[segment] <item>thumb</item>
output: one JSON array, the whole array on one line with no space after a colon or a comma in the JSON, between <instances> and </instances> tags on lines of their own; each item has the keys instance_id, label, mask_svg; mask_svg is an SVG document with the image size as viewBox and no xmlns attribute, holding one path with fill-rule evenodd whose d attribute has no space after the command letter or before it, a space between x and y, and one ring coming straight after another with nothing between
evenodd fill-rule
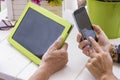
<instances>
[{"instance_id":1,"label":"thumb","mask_svg":"<svg viewBox=\"0 0 120 80\"><path fill-rule=\"evenodd\" d=\"M93 27L97 35L101 34L102 33L103 33L102 29L97 25L93 25Z\"/></svg>"},{"instance_id":2,"label":"thumb","mask_svg":"<svg viewBox=\"0 0 120 80\"><path fill-rule=\"evenodd\" d=\"M55 50L59 48L62 43L62 38L60 36L50 47L49 49Z\"/></svg>"},{"instance_id":3,"label":"thumb","mask_svg":"<svg viewBox=\"0 0 120 80\"><path fill-rule=\"evenodd\" d=\"M107 38L107 37L103 30L97 25L93 25L93 27L97 35L101 35Z\"/></svg>"},{"instance_id":4,"label":"thumb","mask_svg":"<svg viewBox=\"0 0 120 80\"><path fill-rule=\"evenodd\" d=\"M103 43L108 42L108 38L104 32L99 26L95 25L93 27L97 35L98 39L100 42L101 43Z\"/></svg>"},{"instance_id":5,"label":"thumb","mask_svg":"<svg viewBox=\"0 0 120 80\"><path fill-rule=\"evenodd\" d=\"M65 50L65 52L68 48L68 44L66 43L62 46L61 50Z\"/></svg>"}]
</instances>

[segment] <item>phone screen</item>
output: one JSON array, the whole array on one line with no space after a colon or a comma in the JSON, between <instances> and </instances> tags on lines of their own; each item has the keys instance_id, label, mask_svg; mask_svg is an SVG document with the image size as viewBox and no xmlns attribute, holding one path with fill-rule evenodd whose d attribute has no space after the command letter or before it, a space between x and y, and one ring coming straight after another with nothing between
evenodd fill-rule
<instances>
[{"instance_id":1,"label":"phone screen","mask_svg":"<svg viewBox=\"0 0 120 80\"><path fill-rule=\"evenodd\" d=\"M86 7L82 7L80 8L74 12L74 16L78 27L78 29L81 33L83 37L84 40L88 38L89 36L93 37L97 42L97 38L96 35L94 31L91 23L89 17L85 8Z\"/></svg>"}]
</instances>

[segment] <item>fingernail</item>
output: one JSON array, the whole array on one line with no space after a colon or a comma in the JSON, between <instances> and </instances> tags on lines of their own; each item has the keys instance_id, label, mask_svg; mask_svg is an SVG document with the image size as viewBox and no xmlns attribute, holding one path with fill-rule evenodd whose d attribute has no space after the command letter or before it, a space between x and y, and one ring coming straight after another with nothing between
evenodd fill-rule
<instances>
[{"instance_id":1,"label":"fingernail","mask_svg":"<svg viewBox=\"0 0 120 80\"><path fill-rule=\"evenodd\" d=\"M90 39L92 39L91 35L89 38Z\"/></svg>"},{"instance_id":2,"label":"fingernail","mask_svg":"<svg viewBox=\"0 0 120 80\"><path fill-rule=\"evenodd\" d=\"M62 36L58 37L57 41L59 41L63 38L61 37Z\"/></svg>"}]
</instances>

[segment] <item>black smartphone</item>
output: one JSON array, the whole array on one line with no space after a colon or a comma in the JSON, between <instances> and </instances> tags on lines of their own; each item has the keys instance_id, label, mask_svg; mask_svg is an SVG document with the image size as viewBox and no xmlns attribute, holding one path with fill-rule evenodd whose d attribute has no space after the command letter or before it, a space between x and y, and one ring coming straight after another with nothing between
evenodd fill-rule
<instances>
[{"instance_id":1,"label":"black smartphone","mask_svg":"<svg viewBox=\"0 0 120 80\"><path fill-rule=\"evenodd\" d=\"M89 36L93 37L97 42L98 40L94 31L91 23L89 17L85 8L86 7L81 7L75 11L74 11L73 15L74 13L74 17L79 31L82 35L83 36L82 39L84 40L88 39Z\"/></svg>"}]
</instances>

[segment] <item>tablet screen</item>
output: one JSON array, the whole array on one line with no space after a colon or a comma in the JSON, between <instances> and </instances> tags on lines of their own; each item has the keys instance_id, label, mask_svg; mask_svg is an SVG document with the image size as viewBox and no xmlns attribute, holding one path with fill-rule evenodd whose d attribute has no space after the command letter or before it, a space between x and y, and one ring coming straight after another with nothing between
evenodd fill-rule
<instances>
[{"instance_id":1,"label":"tablet screen","mask_svg":"<svg viewBox=\"0 0 120 80\"><path fill-rule=\"evenodd\" d=\"M29 8L26 14L19 25L18 29L17 29L12 38L25 48L35 55L41 59L43 55L56 39L60 36L64 29L64 26L63 26L56 22L52 20L37 12L31 8Z\"/></svg>"}]
</instances>

